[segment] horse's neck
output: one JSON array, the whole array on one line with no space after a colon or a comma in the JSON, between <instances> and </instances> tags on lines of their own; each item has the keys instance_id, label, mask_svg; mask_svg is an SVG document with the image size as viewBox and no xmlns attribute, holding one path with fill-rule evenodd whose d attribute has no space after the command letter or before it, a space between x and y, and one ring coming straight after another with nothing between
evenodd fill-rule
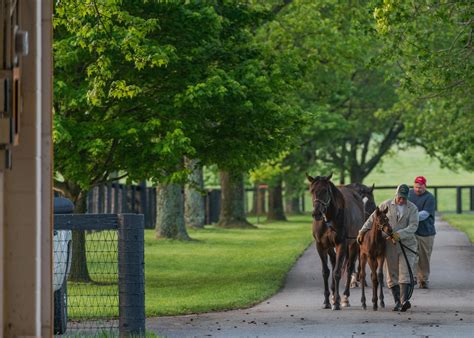
<instances>
[{"instance_id":1,"label":"horse's neck","mask_svg":"<svg viewBox=\"0 0 474 338\"><path fill-rule=\"evenodd\" d=\"M328 221L332 223L332 226L336 229L338 229L343 228L344 220L343 221L344 214L342 209L337 209L332 203L331 205L326 216Z\"/></svg>"},{"instance_id":2,"label":"horse's neck","mask_svg":"<svg viewBox=\"0 0 474 338\"><path fill-rule=\"evenodd\" d=\"M380 240L378 239L382 238L382 234L380 230L379 232L379 225L375 223L372 226L370 233L371 238L375 241Z\"/></svg>"}]
</instances>

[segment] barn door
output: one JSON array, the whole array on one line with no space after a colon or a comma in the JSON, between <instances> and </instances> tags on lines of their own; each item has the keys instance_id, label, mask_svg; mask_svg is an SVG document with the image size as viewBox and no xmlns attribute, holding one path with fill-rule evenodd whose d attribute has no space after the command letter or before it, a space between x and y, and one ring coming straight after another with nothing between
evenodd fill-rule
<instances>
[{"instance_id":1,"label":"barn door","mask_svg":"<svg viewBox=\"0 0 474 338\"><path fill-rule=\"evenodd\" d=\"M21 56L27 55L28 51L28 34L21 29L20 16L20 0L0 0L0 22L1 26L0 35L0 170L7 169L11 169L11 147L19 144L20 122L22 104L21 95Z\"/></svg>"}]
</instances>

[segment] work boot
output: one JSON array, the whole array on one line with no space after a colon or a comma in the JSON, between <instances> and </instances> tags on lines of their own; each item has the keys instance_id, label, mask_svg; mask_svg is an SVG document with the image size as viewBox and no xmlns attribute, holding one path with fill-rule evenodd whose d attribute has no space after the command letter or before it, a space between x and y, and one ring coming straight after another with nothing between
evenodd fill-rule
<instances>
[{"instance_id":1,"label":"work boot","mask_svg":"<svg viewBox=\"0 0 474 338\"><path fill-rule=\"evenodd\" d=\"M402 304L400 312L406 312L407 310L411 308L411 304L409 300L408 301L408 296L409 292L410 284L402 283L401 286L401 302Z\"/></svg>"},{"instance_id":2,"label":"work boot","mask_svg":"<svg viewBox=\"0 0 474 338\"><path fill-rule=\"evenodd\" d=\"M392 311L399 311L401 310L400 295L400 286L398 285L396 285L391 288L391 289L395 304L395 305Z\"/></svg>"}]
</instances>

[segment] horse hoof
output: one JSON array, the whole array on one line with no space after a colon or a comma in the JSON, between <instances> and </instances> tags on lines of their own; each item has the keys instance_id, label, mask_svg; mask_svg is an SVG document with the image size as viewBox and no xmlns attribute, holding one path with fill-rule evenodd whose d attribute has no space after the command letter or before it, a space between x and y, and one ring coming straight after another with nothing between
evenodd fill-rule
<instances>
[{"instance_id":1,"label":"horse hoof","mask_svg":"<svg viewBox=\"0 0 474 338\"><path fill-rule=\"evenodd\" d=\"M382 300L382 302L380 302L380 306L381 308L385 308L385 304Z\"/></svg>"},{"instance_id":2,"label":"horse hoof","mask_svg":"<svg viewBox=\"0 0 474 338\"><path fill-rule=\"evenodd\" d=\"M367 307L364 303L362 306L365 311Z\"/></svg>"},{"instance_id":3,"label":"horse hoof","mask_svg":"<svg viewBox=\"0 0 474 338\"><path fill-rule=\"evenodd\" d=\"M329 304L323 304L323 305L322 309L330 309L331 307L331 305Z\"/></svg>"},{"instance_id":4,"label":"horse hoof","mask_svg":"<svg viewBox=\"0 0 474 338\"><path fill-rule=\"evenodd\" d=\"M333 312L335 310L341 310L341 308L339 304L334 304L332 307Z\"/></svg>"},{"instance_id":5,"label":"horse hoof","mask_svg":"<svg viewBox=\"0 0 474 338\"><path fill-rule=\"evenodd\" d=\"M373 311L377 311L378 309L377 305L373 305Z\"/></svg>"},{"instance_id":6,"label":"horse hoof","mask_svg":"<svg viewBox=\"0 0 474 338\"><path fill-rule=\"evenodd\" d=\"M349 300L343 300L341 305L343 306L341 307L350 307L350 303Z\"/></svg>"}]
</instances>

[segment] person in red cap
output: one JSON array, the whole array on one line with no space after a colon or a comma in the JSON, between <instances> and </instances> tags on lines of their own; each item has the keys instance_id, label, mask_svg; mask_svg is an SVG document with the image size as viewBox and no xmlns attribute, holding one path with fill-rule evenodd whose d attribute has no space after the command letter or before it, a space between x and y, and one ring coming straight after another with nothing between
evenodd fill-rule
<instances>
[{"instance_id":1,"label":"person in red cap","mask_svg":"<svg viewBox=\"0 0 474 338\"><path fill-rule=\"evenodd\" d=\"M425 289L429 289L430 261L434 242L434 238L436 234L435 225L435 198L426 188L426 178L422 176L417 176L414 181L413 189L410 190L408 199L417 206L419 213L419 222L418 229L415 233L418 241L418 261L416 265L416 275L420 288Z\"/></svg>"}]
</instances>

